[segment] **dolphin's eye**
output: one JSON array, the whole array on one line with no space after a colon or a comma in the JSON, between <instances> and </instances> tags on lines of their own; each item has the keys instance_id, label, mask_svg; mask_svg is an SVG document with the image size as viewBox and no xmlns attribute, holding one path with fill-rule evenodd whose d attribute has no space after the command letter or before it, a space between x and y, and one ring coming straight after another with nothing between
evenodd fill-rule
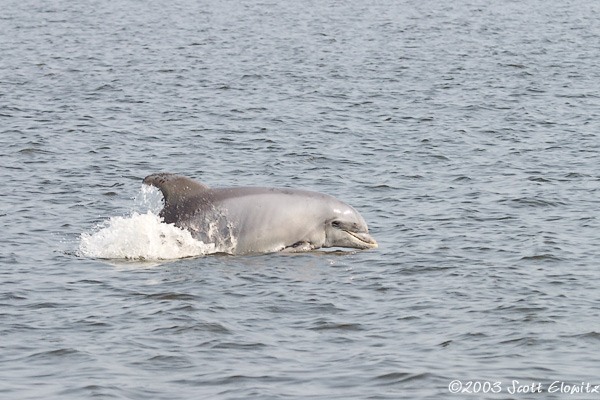
<instances>
[{"instance_id":1,"label":"dolphin's eye","mask_svg":"<svg viewBox=\"0 0 600 400\"><path fill-rule=\"evenodd\" d=\"M331 225L336 228L341 228L342 225L340 221L333 221Z\"/></svg>"}]
</instances>

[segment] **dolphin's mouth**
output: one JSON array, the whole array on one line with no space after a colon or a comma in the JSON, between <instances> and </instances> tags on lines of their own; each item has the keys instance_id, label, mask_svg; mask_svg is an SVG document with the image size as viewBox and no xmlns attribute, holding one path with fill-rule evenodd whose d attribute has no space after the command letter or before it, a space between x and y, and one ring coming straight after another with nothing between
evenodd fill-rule
<instances>
[{"instance_id":1,"label":"dolphin's mouth","mask_svg":"<svg viewBox=\"0 0 600 400\"><path fill-rule=\"evenodd\" d=\"M377 248L378 244L374 238L367 233L363 233L353 232L345 230L346 233L357 239L362 243L364 243L365 248Z\"/></svg>"}]
</instances>

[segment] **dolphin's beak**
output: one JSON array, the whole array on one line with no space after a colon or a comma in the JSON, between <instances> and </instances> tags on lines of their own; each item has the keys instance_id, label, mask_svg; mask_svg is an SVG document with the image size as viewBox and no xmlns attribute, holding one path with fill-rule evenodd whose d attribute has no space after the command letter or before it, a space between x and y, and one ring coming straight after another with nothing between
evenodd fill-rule
<instances>
[{"instance_id":1,"label":"dolphin's beak","mask_svg":"<svg viewBox=\"0 0 600 400\"><path fill-rule=\"evenodd\" d=\"M378 245L376 241L372 236L367 233L360 233L358 232L344 231L361 242L358 244L360 244L362 248L378 248Z\"/></svg>"}]
</instances>

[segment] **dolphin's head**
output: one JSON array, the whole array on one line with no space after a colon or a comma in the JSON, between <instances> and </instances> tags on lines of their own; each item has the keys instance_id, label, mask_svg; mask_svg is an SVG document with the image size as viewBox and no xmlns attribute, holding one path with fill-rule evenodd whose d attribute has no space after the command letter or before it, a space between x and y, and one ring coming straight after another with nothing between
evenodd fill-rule
<instances>
[{"instance_id":1,"label":"dolphin's head","mask_svg":"<svg viewBox=\"0 0 600 400\"><path fill-rule=\"evenodd\" d=\"M376 241L369 233L368 227L361 215L353 208L345 204L341 207L333 207L333 217L328 219L325 224L325 242L323 247L341 247L363 249L370 249L379 247Z\"/></svg>"}]
</instances>

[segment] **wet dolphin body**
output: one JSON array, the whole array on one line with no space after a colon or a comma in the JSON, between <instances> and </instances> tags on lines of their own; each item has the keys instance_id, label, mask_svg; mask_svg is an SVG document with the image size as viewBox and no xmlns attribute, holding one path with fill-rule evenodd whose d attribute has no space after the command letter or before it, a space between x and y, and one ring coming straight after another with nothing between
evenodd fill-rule
<instances>
[{"instance_id":1,"label":"wet dolphin body","mask_svg":"<svg viewBox=\"0 0 600 400\"><path fill-rule=\"evenodd\" d=\"M181 228L189 230L193 236L207 243L215 243L219 251L234 254L246 254L282 251L297 252L329 247L342 247L362 249L377 248L377 243L369 234L367 225L362 216L352 207L330 196L310 191L279 188L247 187L213 189L184 176L168 173L156 173L145 178L142 183L156 187L162 192L165 204L160 214L165 223L172 223Z\"/></svg>"}]
</instances>

